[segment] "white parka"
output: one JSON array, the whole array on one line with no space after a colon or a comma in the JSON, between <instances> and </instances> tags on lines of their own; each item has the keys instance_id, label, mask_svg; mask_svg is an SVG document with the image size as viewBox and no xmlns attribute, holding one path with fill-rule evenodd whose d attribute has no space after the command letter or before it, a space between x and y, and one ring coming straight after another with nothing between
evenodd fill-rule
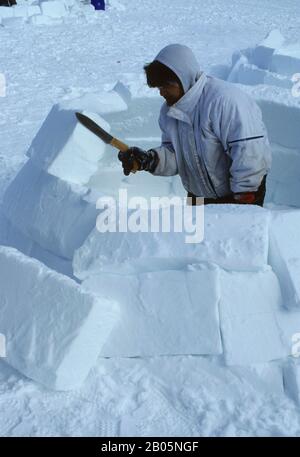
<instances>
[{"instance_id":1,"label":"white parka","mask_svg":"<svg viewBox=\"0 0 300 457\"><path fill-rule=\"evenodd\" d=\"M267 174L271 165L271 151L260 109L254 100L233 84L208 76L204 73L199 71L199 66L191 50L187 46L173 44L168 46L161 51L155 59L169 67L180 78L185 93L183 97L171 107L164 103L161 109L159 122L162 133L162 143L160 147L151 148L157 151L160 160L153 174L163 176L180 175L184 188L195 195L209 198L213 198L239 192L256 191L261 183L263 176Z\"/></svg>"}]
</instances>

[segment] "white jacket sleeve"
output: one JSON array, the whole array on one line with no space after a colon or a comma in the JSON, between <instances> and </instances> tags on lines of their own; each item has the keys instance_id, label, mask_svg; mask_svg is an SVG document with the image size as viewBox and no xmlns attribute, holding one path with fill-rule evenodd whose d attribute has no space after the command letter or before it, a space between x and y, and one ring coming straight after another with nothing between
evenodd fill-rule
<instances>
[{"instance_id":1,"label":"white jacket sleeve","mask_svg":"<svg viewBox=\"0 0 300 457\"><path fill-rule=\"evenodd\" d=\"M266 130L262 120L262 115L260 109L256 103L245 94L245 97L241 96L237 101L234 97L221 99L218 112L219 116L220 139L226 152L232 160L230 171L230 186L233 193L256 191L260 185L265 174L269 171L271 162L271 153Z\"/></svg>"},{"instance_id":2,"label":"white jacket sleeve","mask_svg":"<svg viewBox=\"0 0 300 457\"><path fill-rule=\"evenodd\" d=\"M160 147L151 148L156 151L158 155L159 159L158 166L157 164L155 171L151 174L159 176L172 176L178 174L178 170L176 158L174 149L171 141L163 125L161 117L159 119L159 123L162 133L162 143Z\"/></svg>"}]
</instances>

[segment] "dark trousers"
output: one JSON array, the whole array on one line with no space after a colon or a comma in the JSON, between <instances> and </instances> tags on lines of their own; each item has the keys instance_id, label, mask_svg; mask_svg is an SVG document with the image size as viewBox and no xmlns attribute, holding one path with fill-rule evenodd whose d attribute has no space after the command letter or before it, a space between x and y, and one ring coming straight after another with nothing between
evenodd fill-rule
<instances>
[{"instance_id":1,"label":"dark trousers","mask_svg":"<svg viewBox=\"0 0 300 457\"><path fill-rule=\"evenodd\" d=\"M254 205L263 206L266 190L266 175L265 175L258 189L255 193L255 200L250 204ZM228 196L220 197L213 199L215 198L204 198L204 204L238 204L240 203L233 199L233 194L229 194ZM197 197L193 194L190 192L188 192L187 196L191 198L191 203L192 205L196 205L196 201Z\"/></svg>"},{"instance_id":2,"label":"dark trousers","mask_svg":"<svg viewBox=\"0 0 300 457\"><path fill-rule=\"evenodd\" d=\"M0 0L0 6L5 6L9 7L10 6L18 4L16 2L16 0Z\"/></svg>"}]
</instances>

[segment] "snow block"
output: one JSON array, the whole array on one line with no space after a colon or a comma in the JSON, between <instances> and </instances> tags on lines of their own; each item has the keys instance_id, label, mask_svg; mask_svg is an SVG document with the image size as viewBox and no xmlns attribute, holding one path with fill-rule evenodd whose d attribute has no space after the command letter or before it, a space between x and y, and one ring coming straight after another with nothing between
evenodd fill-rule
<instances>
[{"instance_id":1,"label":"snow block","mask_svg":"<svg viewBox=\"0 0 300 457\"><path fill-rule=\"evenodd\" d=\"M35 15L39 15L41 14L41 10L39 5L31 5L29 6L28 7L28 16L30 17Z\"/></svg>"},{"instance_id":2,"label":"snow block","mask_svg":"<svg viewBox=\"0 0 300 457\"><path fill-rule=\"evenodd\" d=\"M95 225L97 214L96 205L83 200L89 190L78 186L73 186L39 169L31 159L23 167L6 191L3 200L3 212L12 225L29 238L51 253L63 258L72 259L74 250L80 247Z\"/></svg>"},{"instance_id":3,"label":"snow block","mask_svg":"<svg viewBox=\"0 0 300 457\"><path fill-rule=\"evenodd\" d=\"M221 281L220 318L226 365L244 365L259 364L288 356L288 350L283 339L276 318L276 313L280 308L282 300L279 283L274 273L270 270L253 273L249 272L222 272Z\"/></svg>"},{"instance_id":4,"label":"snow block","mask_svg":"<svg viewBox=\"0 0 300 457\"><path fill-rule=\"evenodd\" d=\"M24 255L12 248L0 247L0 332L6 336L6 361L20 372L51 389L67 390L79 387L96 361L102 347L118 319L118 310L116 304L111 300L103 299L99 301L93 295L83 291L81 287L72 280L49 269L39 262Z\"/></svg>"},{"instance_id":5,"label":"snow block","mask_svg":"<svg viewBox=\"0 0 300 457\"><path fill-rule=\"evenodd\" d=\"M249 85L253 85L264 84L264 81L267 73L265 70L261 69L254 65L247 63L248 64L243 64L239 65L239 66L235 73L235 77L233 82Z\"/></svg>"},{"instance_id":6,"label":"snow block","mask_svg":"<svg viewBox=\"0 0 300 457\"><path fill-rule=\"evenodd\" d=\"M28 6L26 5L18 5L13 7L14 11L14 17L20 17L27 18L28 16Z\"/></svg>"},{"instance_id":7,"label":"snow block","mask_svg":"<svg viewBox=\"0 0 300 457\"><path fill-rule=\"evenodd\" d=\"M99 161L103 155L105 148L105 143L95 135L78 122L75 114L75 110L67 109L58 104L53 107L33 141L27 154L40 168L61 179L77 184L86 184L91 176L97 171ZM108 131L109 125L97 115L87 112L83 112Z\"/></svg>"},{"instance_id":8,"label":"snow block","mask_svg":"<svg viewBox=\"0 0 300 457\"><path fill-rule=\"evenodd\" d=\"M73 278L76 279L73 275L72 263L70 259L63 258L56 255L38 245L36 242L29 238L13 226L0 210L0 245L3 245L13 247L20 251L24 254L35 258L43 263L50 268L58 272Z\"/></svg>"},{"instance_id":9,"label":"snow block","mask_svg":"<svg viewBox=\"0 0 300 457\"><path fill-rule=\"evenodd\" d=\"M286 46L276 50L272 56L272 60L270 66L270 70L277 73L291 77L295 74L300 72L300 47L298 43L292 45Z\"/></svg>"},{"instance_id":10,"label":"snow block","mask_svg":"<svg viewBox=\"0 0 300 457\"><path fill-rule=\"evenodd\" d=\"M169 195L172 189L172 178L168 177L157 177L145 172L141 172L125 177L119 161L117 158L117 151L108 151L103 157L103 161L97 172L92 176L88 183L88 187L100 192L103 195L109 195L118 199L119 189L127 190L128 198L141 195L145 198L160 197L163 195ZM104 162L109 162L108 166L104 166Z\"/></svg>"},{"instance_id":11,"label":"snow block","mask_svg":"<svg viewBox=\"0 0 300 457\"><path fill-rule=\"evenodd\" d=\"M65 16L69 13L68 12L65 6L64 2L63 2L56 0L53 0L49 1L44 1L40 2L40 6L41 8L42 14L53 18L60 18Z\"/></svg>"},{"instance_id":12,"label":"snow block","mask_svg":"<svg viewBox=\"0 0 300 457\"><path fill-rule=\"evenodd\" d=\"M288 308L300 308L300 248L299 244L300 222L300 210L294 210L292 211L287 211L273 212L272 218L270 224L270 245L269 262L278 277L280 281L283 297L283 304Z\"/></svg>"},{"instance_id":13,"label":"snow block","mask_svg":"<svg viewBox=\"0 0 300 457\"><path fill-rule=\"evenodd\" d=\"M120 321L101 350L101 356L106 357L150 356L188 354L218 354L222 352L222 348L219 329L218 303L220 296L218 284L218 268L196 265L181 271L159 271L134 275L103 274L91 277L83 282L82 286L96 294L100 301L105 297L119 303L121 314Z\"/></svg>"},{"instance_id":14,"label":"snow block","mask_svg":"<svg viewBox=\"0 0 300 457\"><path fill-rule=\"evenodd\" d=\"M101 233L95 228L81 247L75 253L73 267L75 276L83 280L92 272L120 270L145 269L151 268L151 264L166 259L174 262L178 259L187 259L191 262L207 261L215 263L227 269L242 270L255 270L267 265L268 245L268 232L269 212L263 208L245 205L209 205L204 208L204 240L199 243L186 243L186 232L176 232L172 224L169 232L151 232L149 227L149 232L109 232ZM201 230L202 218L197 221L197 230ZM149 221L151 215L149 210Z\"/></svg>"},{"instance_id":15,"label":"snow block","mask_svg":"<svg viewBox=\"0 0 300 457\"><path fill-rule=\"evenodd\" d=\"M271 65L272 57L275 50L282 47L285 40L279 30L272 30L260 44L253 49L251 63L262 69L269 69Z\"/></svg>"},{"instance_id":16,"label":"snow block","mask_svg":"<svg viewBox=\"0 0 300 457\"><path fill-rule=\"evenodd\" d=\"M130 103L131 98L131 94L128 88L119 81L115 86L113 90L106 92L87 93L79 97L65 101L60 105L62 109L78 111L87 111L96 115L100 115L116 113L128 110L128 103ZM102 127L107 129L111 128L103 119L99 118L97 122L96 118L94 122L103 123Z\"/></svg>"},{"instance_id":17,"label":"snow block","mask_svg":"<svg viewBox=\"0 0 300 457\"><path fill-rule=\"evenodd\" d=\"M258 96L257 101L263 113L263 119L267 129L269 138L271 142L275 143L288 148L299 150L300 138L299 128L300 122L300 110L299 106L293 106L272 100L263 99ZM284 96L292 98L290 91L281 89L283 90L282 96ZM276 97L276 93L274 93L274 98Z\"/></svg>"},{"instance_id":18,"label":"snow block","mask_svg":"<svg viewBox=\"0 0 300 457\"><path fill-rule=\"evenodd\" d=\"M267 182L267 192L266 199L268 202L272 202L279 205L284 205L300 207L300 201L299 197L300 193L300 177L299 173L300 165L300 151L283 147L272 143L272 165Z\"/></svg>"},{"instance_id":19,"label":"snow block","mask_svg":"<svg viewBox=\"0 0 300 457\"><path fill-rule=\"evenodd\" d=\"M11 8L7 7L0 7L0 22L1 20L1 19L5 19L14 17L14 9L12 6Z\"/></svg>"},{"instance_id":20,"label":"snow block","mask_svg":"<svg viewBox=\"0 0 300 457\"><path fill-rule=\"evenodd\" d=\"M30 24L39 26L46 25L55 25L62 24L62 18L54 18L41 14L36 14L29 17L28 21Z\"/></svg>"}]
</instances>

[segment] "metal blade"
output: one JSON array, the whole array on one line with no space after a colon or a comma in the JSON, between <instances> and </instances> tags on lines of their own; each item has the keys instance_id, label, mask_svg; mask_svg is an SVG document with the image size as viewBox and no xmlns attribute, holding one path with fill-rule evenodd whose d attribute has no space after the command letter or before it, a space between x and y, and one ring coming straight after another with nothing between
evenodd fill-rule
<instances>
[{"instance_id":1,"label":"metal blade","mask_svg":"<svg viewBox=\"0 0 300 457\"><path fill-rule=\"evenodd\" d=\"M91 119L82 113L76 112L75 114L79 122L96 135L103 140L106 144L110 144L113 139L113 137L107 132L103 129Z\"/></svg>"}]
</instances>

